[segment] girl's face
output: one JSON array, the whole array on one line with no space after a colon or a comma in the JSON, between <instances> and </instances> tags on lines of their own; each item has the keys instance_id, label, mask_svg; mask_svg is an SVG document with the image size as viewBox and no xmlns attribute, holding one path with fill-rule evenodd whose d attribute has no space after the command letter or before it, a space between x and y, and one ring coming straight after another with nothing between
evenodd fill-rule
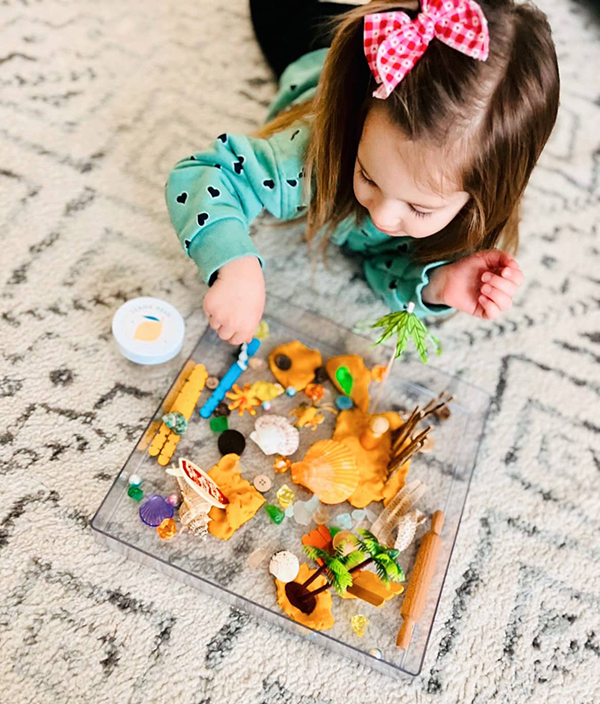
<instances>
[{"instance_id":1,"label":"girl's face","mask_svg":"<svg viewBox=\"0 0 600 704\"><path fill-rule=\"evenodd\" d=\"M353 185L355 197L367 209L376 228L390 236L424 238L439 232L457 215L469 199L469 195L452 184L444 176L443 166L447 166L448 155L441 151L409 141L399 129L389 121L384 106L376 104L369 112L365 121L356 159Z\"/></svg>"}]
</instances>

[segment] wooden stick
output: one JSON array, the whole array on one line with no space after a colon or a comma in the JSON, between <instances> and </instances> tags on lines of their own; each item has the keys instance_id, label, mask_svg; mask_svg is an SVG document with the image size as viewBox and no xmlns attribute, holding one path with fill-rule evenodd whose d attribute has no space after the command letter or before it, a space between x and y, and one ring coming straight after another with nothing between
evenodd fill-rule
<instances>
[{"instance_id":1,"label":"wooden stick","mask_svg":"<svg viewBox=\"0 0 600 704\"><path fill-rule=\"evenodd\" d=\"M400 427L396 436L393 441L392 449L392 453L394 453L398 450L413 431L420 419L420 411L418 407L416 407L411 414L408 420Z\"/></svg>"},{"instance_id":2,"label":"wooden stick","mask_svg":"<svg viewBox=\"0 0 600 704\"><path fill-rule=\"evenodd\" d=\"M397 636L397 646L406 651L410 644L415 626L422 616L442 543L441 534L445 519L444 513L440 509L433 514L430 531L423 537L409 582L401 610L403 621Z\"/></svg>"}]
</instances>

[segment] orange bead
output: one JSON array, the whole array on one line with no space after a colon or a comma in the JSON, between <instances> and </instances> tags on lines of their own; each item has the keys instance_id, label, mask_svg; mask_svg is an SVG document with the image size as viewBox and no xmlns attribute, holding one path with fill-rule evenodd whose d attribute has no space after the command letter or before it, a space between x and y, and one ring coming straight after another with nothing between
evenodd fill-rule
<instances>
[{"instance_id":1,"label":"orange bead","mask_svg":"<svg viewBox=\"0 0 600 704\"><path fill-rule=\"evenodd\" d=\"M311 383L306 386L305 391L306 396L314 403L318 403L323 397L325 391L324 386L315 383Z\"/></svg>"},{"instance_id":2,"label":"orange bead","mask_svg":"<svg viewBox=\"0 0 600 704\"><path fill-rule=\"evenodd\" d=\"M156 529L159 536L162 540L169 540L173 538L176 534L177 530L175 521L171 517L162 521L160 525Z\"/></svg>"},{"instance_id":3,"label":"orange bead","mask_svg":"<svg viewBox=\"0 0 600 704\"><path fill-rule=\"evenodd\" d=\"M387 368L385 365L375 365L371 370L371 374L373 379L377 382L382 382L384 378Z\"/></svg>"},{"instance_id":4,"label":"orange bead","mask_svg":"<svg viewBox=\"0 0 600 704\"><path fill-rule=\"evenodd\" d=\"M279 455L275 457L273 468L276 474L282 474L286 472L290 469L292 462L286 457Z\"/></svg>"}]
</instances>

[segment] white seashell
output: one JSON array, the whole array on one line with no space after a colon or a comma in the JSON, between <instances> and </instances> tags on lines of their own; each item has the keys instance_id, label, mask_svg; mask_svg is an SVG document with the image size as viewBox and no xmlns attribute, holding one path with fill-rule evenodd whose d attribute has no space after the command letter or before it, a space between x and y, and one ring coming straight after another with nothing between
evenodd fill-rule
<instances>
[{"instance_id":1,"label":"white seashell","mask_svg":"<svg viewBox=\"0 0 600 704\"><path fill-rule=\"evenodd\" d=\"M288 422L287 418L277 415L269 415L258 418L255 423L255 429L250 435L250 437L266 455L278 454L286 457L293 454L298 449L299 443L299 431Z\"/></svg>"},{"instance_id":2,"label":"white seashell","mask_svg":"<svg viewBox=\"0 0 600 704\"><path fill-rule=\"evenodd\" d=\"M294 580L298 574L299 570L299 561L297 557L289 551L280 551L271 558L269 565L269 571L275 578L284 583L288 583Z\"/></svg>"}]
</instances>

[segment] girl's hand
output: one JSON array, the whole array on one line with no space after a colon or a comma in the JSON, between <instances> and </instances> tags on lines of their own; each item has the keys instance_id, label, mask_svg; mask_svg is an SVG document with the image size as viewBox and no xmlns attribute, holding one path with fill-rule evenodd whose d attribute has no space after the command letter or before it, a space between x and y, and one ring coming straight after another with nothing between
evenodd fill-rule
<instances>
[{"instance_id":1,"label":"girl's hand","mask_svg":"<svg viewBox=\"0 0 600 704\"><path fill-rule=\"evenodd\" d=\"M263 313L265 302L265 284L260 263L255 256L250 255L227 263L219 270L218 277L204 298L203 308L209 319L210 327L217 331L220 338L234 345L250 341L258 327Z\"/></svg>"},{"instance_id":2,"label":"girl's hand","mask_svg":"<svg viewBox=\"0 0 600 704\"><path fill-rule=\"evenodd\" d=\"M425 302L436 304L444 304L477 317L493 320L498 318L502 312L508 310L512 305L512 298L523 281L524 277L515 259L507 253L499 250L488 250L475 253L452 264L439 267L432 272L429 285L424 289L423 296Z\"/></svg>"}]
</instances>

